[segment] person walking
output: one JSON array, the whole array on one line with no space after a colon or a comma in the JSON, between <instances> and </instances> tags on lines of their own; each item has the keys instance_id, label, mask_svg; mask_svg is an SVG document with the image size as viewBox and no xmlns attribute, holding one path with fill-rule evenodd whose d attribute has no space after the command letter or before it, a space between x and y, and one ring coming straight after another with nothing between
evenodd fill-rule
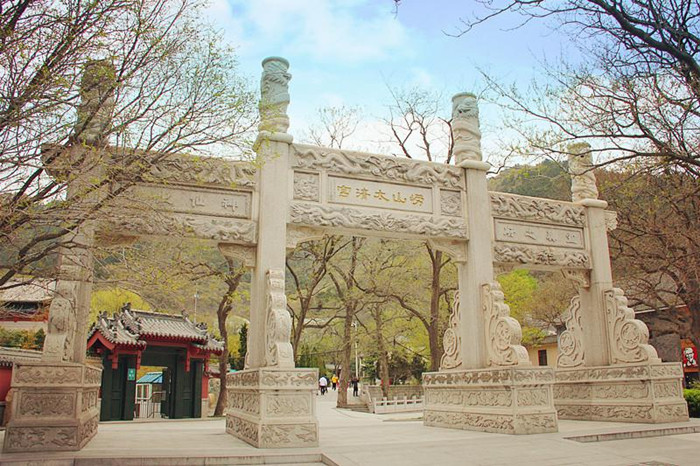
<instances>
[{"instance_id":1,"label":"person walking","mask_svg":"<svg viewBox=\"0 0 700 466\"><path fill-rule=\"evenodd\" d=\"M359 396L358 393L358 387L359 381L356 375L353 375L351 380L351 384L353 389L353 397L355 397Z\"/></svg>"},{"instance_id":2,"label":"person walking","mask_svg":"<svg viewBox=\"0 0 700 466\"><path fill-rule=\"evenodd\" d=\"M319 380L319 384L321 395L325 395L325 394L327 390L328 383L328 379L324 376L321 376Z\"/></svg>"},{"instance_id":3,"label":"person walking","mask_svg":"<svg viewBox=\"0 0 700 466\"><path fill-rule=\"evenodd\" d=\"M331 379L331 383L333 391L336 391L338 382L339 380L338 376L335 374L334 374Z\"/></svg>"}]
</instances>

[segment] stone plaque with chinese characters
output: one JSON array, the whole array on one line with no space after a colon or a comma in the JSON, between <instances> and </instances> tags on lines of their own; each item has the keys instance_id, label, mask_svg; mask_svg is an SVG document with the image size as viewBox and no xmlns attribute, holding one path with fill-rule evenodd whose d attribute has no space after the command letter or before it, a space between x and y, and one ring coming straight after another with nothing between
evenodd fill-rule
<instances>
[{"instance_id":1,"label":"stone plaque with chinese characters","mask_svg":"<svg viewBox=\"0 0 700 466\"><path fill-rule=\"evenodd\" d=\"M432 189L420 187L371 181L329 176L329 202L357 206L379 208L427 213L432 213L433 209L432 196Z\"/></svg>"},{"instance_id":2,"label":"stone plaque with chinese characters","mask_svg":"<svg viewBox=\"0 0 700 466\"><path fill-rule=\"evenodd\" d=\"M145 200L150 200L155 203L163 203L165 208L173 212L237 218L251 218L251 193L243 191L220 191L180 187L170 187L138 186L138 192L140 197Z\"/></svg>"},{"instance_id":3,"label":"stone plaque with chinese characters","mask_svg":"<svg viewBox=\"0 0 700 466\"><path fill-rule=\"evenodd\" d=\"M585 247L582 228L578 228L558 226L548 226L532 223L517 222L499 219L495 219L495 233L496 241L548 246L582 249Z\"/></svg>"}]
</instances>

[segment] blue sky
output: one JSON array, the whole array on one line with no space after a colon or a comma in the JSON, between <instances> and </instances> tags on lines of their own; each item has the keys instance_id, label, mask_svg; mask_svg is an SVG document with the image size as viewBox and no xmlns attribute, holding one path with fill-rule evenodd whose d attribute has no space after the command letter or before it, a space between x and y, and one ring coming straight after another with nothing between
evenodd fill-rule
<instances>
[{"instance_id":1,"label":"blue sky","mask_svg":"<svg viewBox=\"0 0 700 466\"><path fill-rule=\"evenodd\" d=\"M551 58L566 53L564 37L538 22L514 29L520 19L513 15L490 22L459 38L449 36L444 32L456 32L460 26L460 18L467 18L474 13L475 2L451 0L404 0L395 15L393 2L388 0L215 0L209 10L214 25L223 32L226 40L236 46L242 72L257 80L261 72L260 62L267 56L281 56L289 60L293 78L290 84L291 104L289 110L292 134L301 134L313 120L317 107L345 105L359 107L366 122L386 115L390 97L387 87L408 88L416 86L441 92L444 96L444 116L449 116L451 95L463 91L480 91L484 86L479 69L499 77L505 82L527 83L534 76L537 60L544 56ZM498 126L498 111L482 107L482 123L486 139L489 126Z\"/></svg>"}]
</instances>

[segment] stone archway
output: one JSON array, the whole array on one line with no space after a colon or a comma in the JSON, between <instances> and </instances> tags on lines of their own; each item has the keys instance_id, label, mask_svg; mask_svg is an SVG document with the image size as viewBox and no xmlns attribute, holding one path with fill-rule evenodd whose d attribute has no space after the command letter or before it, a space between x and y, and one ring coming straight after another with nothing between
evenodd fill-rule
<instances>
[{"instance_id":1,"label":"stone archway","mask_svg":"<svg viewBox=\"0 0 700 466\"><path fill-rule=\"evenodd\" d=\"M646 328L626 307L623 293L612 286L606 231L613 217L598 196L585 156L574 175L573 203L488 192L486 178L489 165L481 160L477 99L469 93L453 97L453 131L456 166L297 144L288 133L289 74L286 60L274 57L263 60L261 118L255 149L263 163L256 170L247 164L183 156L170 157L150 168L149 181L133 187L132 198L154 200L166 222L153 222L128 203L109 207L77 233L84 247L64 252L59 285L64 297L53 302L44 360L39 364L18 365L13 379L15 416L7 429L5 451L80 449L96 432L96 407L87 402L99 381L99 370L85 366L81 335L90 287L90 244L117 223L128 235L184 235L215 241L223 253L242 257L252 269L251 311L246 370L230 375L226 431L258 447L318 446L318 427L313 396L317 379L317 371L294 367L290 342L291 319L285 308L285 249L328 232L427 240L457 262L460 303L450 321L441 371L424 375L425 425L521 434L557 431L557 415L570 418L663 422L687 420L687 409L681 393L681 369L679 364L662 364L646 340ZM567 358L558 369L531 367L521 341L521 326L511 316L494 276L494 265L560 269L580 283L580 299L571 307L562 349ZM64 424L48 423L41 407L24 412L22 401L42 393L61 398L66 409L54 415ZM69 386L61 385L68 371L77 381ZM56 443L60 436L72 440Z\"/></svg>"}]
</instances>

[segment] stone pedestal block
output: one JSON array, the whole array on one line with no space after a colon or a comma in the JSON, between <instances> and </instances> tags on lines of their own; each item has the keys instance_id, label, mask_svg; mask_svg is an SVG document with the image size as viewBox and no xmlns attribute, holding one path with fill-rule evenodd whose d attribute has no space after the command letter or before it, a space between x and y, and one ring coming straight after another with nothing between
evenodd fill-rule
<instances>
[{"instance_id":1,"label":"stone pedestal block","mask_svg":"<svg viewBox=\"0 0 700 466\"><path fill-rule=\"evenodd\" d=\"M449 371L423 374L424 402L424 425L431 426L513 434L531 434L558 431L556 411L553 404L552 387L554 380L554 370L549 368L508 368L486 369L459 371Z\"/></svg>"},{"instance_id":2,"label":"stone pedestal block","mask_svg":"<svg viewBox=\"0 0 700 466\"><path fill-rule=\"evenodd\" d=\"M682 366L678 363L641 363L636 364L596 367L584 367L565 369L557 369L554 388L554 401L559 417L563 419L652 423L689 421L687 405L683 397L681 380L683 375Z\"/></svg>"},{"instance_id":3,"label":"stone pedestal block","mask_svg":"<svg viewBox=\"0 0 700 466\"><path fill-rule=\"evenodd\" d=\"M58 451L66 450L71 451L80 450L97 432L99 413L98 397L101 380L101 369L90 365L75 363L15 362L11 385L13 393L11 408L11 417L6 429L3 451L7 452Z\"/></svg>"},{"instance_id":4,"label":"stone pedestal block","mask_svg":"<svg viewBox=\"0 0 700 466\"><path fill-rule=\"evenodd\" d=\"M258 448L311 447L318 447L318 423L316 417L315 397L318 381L318 371L314 369L291 369L260 368L241 371L227 376L227 399L228 403L226 428L227 432Z\"/></svg>"}]
</instances>

